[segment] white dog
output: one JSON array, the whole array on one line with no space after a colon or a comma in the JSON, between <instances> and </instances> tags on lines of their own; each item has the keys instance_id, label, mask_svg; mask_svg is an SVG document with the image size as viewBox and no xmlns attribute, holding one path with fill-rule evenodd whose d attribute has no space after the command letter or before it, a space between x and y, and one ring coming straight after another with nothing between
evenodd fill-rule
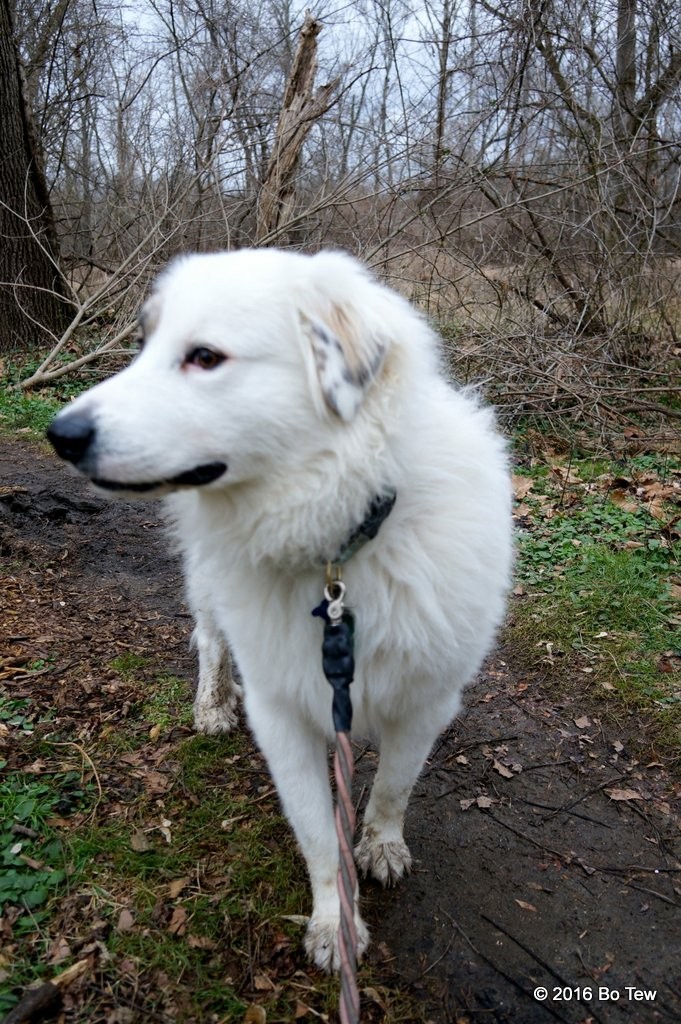
<instances>
[{"instance_id":1,"label":"white dog","mask_svg":"<svg viewBox=\"0 0 681 1024\"><path fill-rule=\"evenodd\" d=\"M354 731L380 740L380 762L356 851L359 868L388 885L410 870L411 857L402 834L408 797L435 739L459 709L462 689L477 671L502 618L511 567L510 489L505 450L488 410L446 384L439 364L438 339L406 301L377 282L350 256L328 252L310 256L274 250L247 250L178 259L159 279L141 315L144 348L128 368L81 396L57 417L48 432L53 445L100 489L125 496L165 497L184 556L189 598L197 619L200 678L196 707L196 725L209 732L232 726L237 694L224 664L228 637L242 677L247 717L267 761L307 864L314 900L305 945L315 963L328 970L338 964L339 899L336 888L338 852L327 766L327 740L332 736L331 691L321 669L322 624L310 612L323 596L325 562L347 557L343 570L348 602L356 617ZM371 503L393 493L397 497L375 536L357 550L350 540L364 523ZM356 912L360 953L369 936Z\"/></svg>"}]
</instances>

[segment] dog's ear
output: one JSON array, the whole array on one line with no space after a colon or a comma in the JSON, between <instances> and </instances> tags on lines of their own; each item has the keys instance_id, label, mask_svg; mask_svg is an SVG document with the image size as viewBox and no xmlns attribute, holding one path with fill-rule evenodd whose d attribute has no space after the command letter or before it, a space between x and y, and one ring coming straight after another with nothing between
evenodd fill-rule
<instances>
[{"instance_id":1,"label":"dog's ear","mask_svg":"<svg viewBox=\"0 0 681 1024\"><path fill-rule=\"evenodd\" d=\"M333 255L346 282L333 281L325 289L326 295L317 295L315 300L305 303L305 308L300 310L301 325L311 353L314 372L314 382L319 389L325 406L345 422L350 422L356 414L369 387L380 371L388 348L388 332L378 320L370 304L372 296L367 295L366 315L361 314L363 291L378 288L352 259ZM348 302L330 294L334 284L347 287L350 298Z\"/></svg>"},{"instance_id":2,"label":"dog's ear","mask_svg":"<svg viewBox=\"0 0 681 1024\"><path fill-rule=\"evenodd\" d=\"M158 294L152 293L150 297L146 300L138 314L137 321L138 333L137 337L141 345L157 327L160 318L161 306L161 300Z\"/></svg>"}]
</instances>

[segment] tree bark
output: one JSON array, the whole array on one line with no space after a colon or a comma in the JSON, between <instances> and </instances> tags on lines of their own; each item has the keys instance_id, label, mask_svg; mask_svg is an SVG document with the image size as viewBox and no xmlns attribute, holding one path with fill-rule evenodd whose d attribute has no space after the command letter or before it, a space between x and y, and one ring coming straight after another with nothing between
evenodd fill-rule
<instances>
[{"instance_id":1,"label":"tree bark","mask_svg":"<svg viewBox=\"0 0 681 1024\"><path fill-rule=\"evenodd\" d=\"M440 25L441 35L437 42L438 73L435 136L433 159L433 188L439 188L445 147L445 138L448 102L451 71L449 66L452 31L453 14L450 4L450 0L444 0L442 5Z\"/></svg>"},{"instance_id":2,"label":"tree bark","mask_svg":"<svg viewBox=\"0 0 681 1024\"><path fill-rule=\"evenodd\" d=\"M295 179L303 145L314 122L329 109L330 99L338 84L338 78L322 86L312 95L317 66L317 38L323 25L308 12L303 25L287 82L277 126L274 144L259 194L257 216L256 240L260 242L276 237L281 243L287 240L287 224L292 218L295 201Z\"/></svg>"},{"instance_id":3,"label":"tree bark","mask_svg":"<svg viewBox=\"0 0 681 1024\"><path fill-rule=\"evenodd\" d=\"M634 112L637 79L636 70L636 13L637 0L618 0L617 15L616 82L615 94L617 106L616 115L618 138L623 145L631 144L636 128Z\"/></svg>"},{"instance_id":4,"label":"tree bark","mask_svg":"<svg viewBox=\"0 0 681 1024\"><path fill-rule=\"evenodd\" d=\"M70 307L57 263L58 247L49 197L25 95L23 73L14 38L10 0L0 0L0 170L0 352L11 352L40 343L64 330L70 318Z\"/></svg>"}]
</instances>

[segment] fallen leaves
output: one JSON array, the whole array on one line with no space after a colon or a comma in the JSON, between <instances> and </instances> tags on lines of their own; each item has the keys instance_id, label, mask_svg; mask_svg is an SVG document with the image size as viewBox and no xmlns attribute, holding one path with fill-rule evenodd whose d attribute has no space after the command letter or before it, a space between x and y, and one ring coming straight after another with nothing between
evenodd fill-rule
<instances>
[{"instance_id":1,"label":"fallen leaves","mask_svg":"<svg viewBox=\"0 0 681 1024\"><path fill-rule=\"evenodd\" d=\"M459 801L461 809L464 811L468 810L471 806L475 805L480 809L487 809L500 801L485 795L481 795L476 797L468 799L462 799Z\"/></svg>"},{"instance_id":2,"label":"fallen leaves","mask_svg":"<svg viewBox=\"0 0 681 1024\"><path fill-rule=\"evenodd\" d=\"M615 788L607 789L607 787L604 791L612 801L621 801L644 800L645 798L642 794L635 790L631 789L625 789Z\"/></svg>"},{"instance_id":3,"label":"fallen leaves","mask_svg":"<svg viewBox=\"0 0 681 1024\"><path fill-rule=\"evenodd\" d=\"M509 779L522 772L522 766L517 759L509 755L508 748L504 743L492 750L488 745L484 745L481 749L481 753L491 764L494 771L504 778Z\"/></svg>"},{"instance_id":4,"label":"fallen leaves","mask_svg":"<svg viewBox=\"0 0 681 1024\"><path fill-rule=\"evenodd\" d=\"M253 1004L247 1008L247 1009L243 1019L244 1024L266 1024L267 1015L265 1010L261 1005Z\"/></svg>"},{"instance_id":5,"label":"fallen leaves","mask_svg":"<svg viewBox=\"0 0 681 1024\"><path fill-rule=\"evenodd\" d=\"M614 488L609 493L609 497L612 502L625 511L636 512L639 510L639 503L635 498L630 496L626 490L619 488Z\"/></svg>"},{"instance_id":6,"label":"fallen leaves","mask_svg":"<svg viewBox=\"0 0 681 1024\"><path fill-rule=\"evenodd\" d=\"M134 827L130 842L131 847L135 852L142 853L152 850L154 847L151 841L148 837L148 833L153 832L160 832L168 845L170 845L172 841L171 827L172 823L170 819L162 817L158 824L147 823L144 828L138 827Z\"/></svg>"},{"instance_id":7,"label":"fallen leaves","mask_svg":"<svg viewBox=\"0 0 681 1024\"><path fill-rule=\"evenodd\" d=\"M131 847L135 852L142 853L149 851L153 849L153 845L147 837L142 829L138 828L134 828L130 842Z\"/></svg>"},{"instance_id":8,"label":"fallen leaves","mask_svg":"<svg viewBox=\"0 0 681 1024\"><path fill-rule=\"evenodd\" d=\"M168 932L173 935L180 936L184 935L186 931L187 921L187 910L181 905L173 908L172 916L167 928Z\"/></svg>"},{"instance_id":9,"label":"fallen leaves","mask_svg":"<svg viewBox=\"0 0 681 1024\"><path fill-rule=\"evenodd\" d=\"M162 818L160 823L157 827L160 832L168 844L170 845L172 841L172 837L170 829L172 822L166 818Z\"/></svg>"},{"instance_id":10,"label":"fallen leaves","mask_svg":"<svg viewBox=\"0 0 681 1024\"><path fill-rule=\"evenodd\" d=\"M533 489L535 482L533 478L516 474L512 474L512 486L514 497L520 501L526 497L529 492Z\"/></svg>"},{"instance_id":11,"label":"fallen leaves","mask_svg":"<svg viewBox=\"0 0 681 1024\"><path fill-rule=\"evenodd\" d=\"M662 653L659 658L657 664L657 671L664 674L671 674L675 675L681 672L681 651L670 650Z\"/></svg>"},{"instance_id":12,"label":"fallen leaves","mask_svg":"<svg viewBox=\"0 0 681 1024\"><path fill-rule=\"evenodd\" d=\"M48 954L48 959L51 964L56 965L72 957L72 950L67 939L63 936L59 936L51 945Z\"/></svg>"},{"instance_id":13,"label":"fallen leaves","mask_svg":"<svg viewBox=\"0 0 681 1024\"><path fill-rule=\"evenodd\" d=\"M118 932L125 932L129 931L134 927L135 921L134 917L130 910L126 908L123 908L119 915L116 927Z\"/></svg>"},{"instance_id":14,"label":"fallen leaves","mask_svg":"<svg viewBox=\"0 0 681 1024\"><path fill-rule=\"evenodd\" d=\"M258 991L265 992L273 992L276 988L275 983L264 973L261 972L254 975L253 984L254 988Z\"/></svg>"},{"instance_id":15,"label":"fallen leaves","mask_svg":"<svg viewBox=\"0 0 681 1024\"><path fill-rule=\"evenodd\" d=\"M163 795L169 790L174 781L167 775L153 769L146 769L141 777L143 782L144 787L149 796L154 797Z\"/></svg>"},{"instance_id":16,"label":"fallen leaves","mask_svg":"<svg viewBox=\"0 0 681 1024\"><path fill-rule=\"evenodd\" d=\"M7 1018L18 1022L27 1021L44 1016L60 1003L63 991L83 976L92 968L92 961L89 957L73 964L51 979L34 988L29 988L16 1006L14 1006Z\"/></svg>"},{"instance_id":17,"label":"fallen leaves","mask_svg":"<svg viewBox=\"0 0 681 1024\"><path fill-rule=\"evenodd\" d=\"M213 950L218 947L218 943L207 936L188 934L187 939L188 945L192 948L206 950Z\"/></svg>"},{"instance_id":18,"label":"fallen leaves","mask_svg":"<svg viewBox=\"0 0 681 1024\"><path fill-rule=\"evenodd\" d=\"M189 886L191 879L187 876L185 877L181 877L173 880L168 883L168 894L171 899L175 899Z\"/></svg>"},{"instance_id":19,"label":"fallen leaves","mask_svg":"<svg viewBox=\"0 0 681 1024\"><path fill-rule=\"evenodd\" d=\"M116 629L124 620L125 605L119 607L120 589L115 589L112 599L94 606L100 621L91 617L91 608L83 615L84 631L90 631L97 645L91 659L66 677L68 685L61 689L51 681L49 693L46 676L35 680L35 687L43 686L43 707L52 709L52 700L58 717L64 716L64 699L69 698L68 712L72 717L58 727L66 734L76 727L98 743L102 759L97 762L107 800L97 810L104 822L117 824L123 845L131 846L135 854L125 851L124 860L131 863L144 879L143 897L125 880L126 888L112 888L114 903L107 905L106 915L115 940L113 948L136 950L134 956L116 953L105 979L115 981L115 993L139 999L133 1011L121 1006L109 1014L106 994L98 994L97 1018L112 1024L129 1024L134 1019L145 1019L149 1007L156 1006L159 992L164 992L163 1014L189 1017L185 995L199 976L198 968L212 971L211 984L236 987L246 1006L233 1019L244 1019L252 1024L266 1024L267 1019L326 1019L319 1010L328 1006L327 997L311 988L301 992L303 973L297 969L302 961L300 935L291 941L291 952L275 950L271 920L253 930L253 954L249 972L241 973L241 966L231 949L232 930L238 941L253 922L235 915L227 930L221 915L226 891L238 889L228 871L240 848L235 845L236 825L247 818L239 801L232 807L217 803L211 835L197 843L196 859L173 859L176 852L183 853L195 837L188 831L181 809L191 810L203 797L203 791L186 793L177 747L182 738L182 730L159 729L147 719L137 720L140 693L118 681L115 690L102 687L108 677L100 668L112 654L100 630L109 628L111 607L116 609ZM654 802L655 784L646 772L643 778L630 768L629 759L636 755L636 738L622 732L622 739L606 744L600 733L600 722L581 695L557 705L534 675L522 675L514 663L499 679L489 675L475 695L484 694L476 732L459 732L458 748L450 744L441 748L447 771L455 770L456 784L471 798L460 801L461 813L477 809L492 812L481 817L474 815L459 821L462 825L468 822L472 835L493 830L501 807L508 805L508 821L541 844L547 834L540 831L544 814L516 798L528 795L541 802L562 803L564 799L577 797L602 778L615 778L608 792L592 792L584 809L590 815L603 816L613 829L620 823L621 832L608 832L611 845L625 835L634 834L635 806L644 806L639 801L650 800L645 812L663 808ZM539 884L526 883L514 890L537 899L537 903L521 898L513 901L512 892L500 885L496 891L527 934L532 932L539 914L549 916L547 905L552 898L541 894ZM160 983L161 973L152 972L138 958L138 945L148 929L154 942L161 940L189 964L180 981L169 961L166 967L169 977L164 985ZM553 501L538 492L545 483L527 477L513 480L516 496L534 516ZM83 952L73 939L78 930L60 925L66 937L55 941L48 951L48 963L58 964L62 958L78 958ZM617 640L615 630L606 619L591 626L584 637L590 648L608 652ZM515 880L528 878L527 842L509 839L509 859L518 857L522 870ZM224 768L231 762L226 758L205 785L225 786L236 780L242 785L241 774ZM569 471L552 474L559 484L566 484L564 506L581 485ZM517 729L510 701L524 693L522 712L531 716L528 726ZM666 685L675 654L671 650L660 658L658 683ZM555 859L555 889L573 884L565 869L566 862ZM489 747L480 748L479 741L497 730L520 735L510 737L509 749L499 746L501 739L488 738ZM543 651L553 661L572 656L569 648L564 655L548 634ZM145 854L154 848L167 866L150 876ZM576 890L579 894L584 873L593 875L597 869L575 856L573 875L582 875ZM52 817L49 822L66 830L83 823L83 817ZM22 762L22 771L33 771L37 776L48 773L53 761L37 760L27 770L23 766L35 753ZM622 485L623 500L642 510L645 498ZM249 772L243 775L243 788L248 797L248 810L255 793L260 793ZM390 961L387 970L394 971L394 957L389 953L381 959L381 945L374 946L378 972ZM457 864L469 858L475 868L477 853L472 843L470 852L463 847L455 852ZM387 1015L377 990L364 989L362 999L371 1000ZM681 579L678 574L670 582L670 596L681 598ZM82 897L75 913L89 917L94 907ZM602 764L617 754L617 771L604 776ZM32 650L30 658L46 657L58 642L48 639L45 651ZM567 818L576 836L586 827L579 816ZM37 607L41 615L56 619L56 610L48 603ZM92 699L85 698L77 680L81 674L89 679L88 690ZM125 745L140 745L140 749L121 751L121 729L126 728ZM303 915L291 915L286 920L302 927L308 922ZM563 796L561 784L568 775L575 788ZM540 622L531 637L530 644L546 634ZM550 763L554 760L571 765L564 775ZM525 589L531 596L531 586L519 584L516 591L521 597ZM598 676L592 679L597 687L612 688ZM557 513L549 529L559 529L561 513ZM587 749L588 733L594 735L593 754ZM551 728L558 723L567 727L564 736ZM645 526L652 535L656 532L654 517ZM595 485L604 494L609 483L604 480ZM526 774L514 784L512 778L523 770L522 759ZM248 911L252 897L250 892L242 900ZM286 1002L284 1012L277 993L279 987ZM184 651L184 639L180 630L178 651ZM82 766L72 758L71 767L80 771ZM76 1005L71 1014L88 1012ZM526 741L530 729L534 738L532 746ZM14 758L18 744L8 744ZM87 997L95 1005L92 985ZM0 945L6 945L0 923ZM586 849L583 855L590 859L594 851ZM58 644L66 644L63 634L59 633ZM177 851L170 847L171 830ZM152 994L145 993L145 985L154 987ZM190 876L179 876L181 870L190 870ZM495 723L488 733L484 722ZM562 817L546 828L556 828ZM672 633L664 643L673 645ZM52 929L50 935L62 934L58 929ZM630 545L640 547L642 542L635 540ZM587 758L598 757L593 766ZM147 892L153 893L153 901L148 901ZM645 796L649 785L653 797ZM136 619L148 613L141 609ZM91 657L86 650L81 658Z\"/></svg>"}]
</instances>

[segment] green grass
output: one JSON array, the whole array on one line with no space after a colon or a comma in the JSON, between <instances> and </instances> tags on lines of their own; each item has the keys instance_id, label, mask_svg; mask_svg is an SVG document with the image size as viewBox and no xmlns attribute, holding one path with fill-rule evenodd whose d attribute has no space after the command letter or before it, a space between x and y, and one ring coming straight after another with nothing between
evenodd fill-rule
<instances>
[{"instance_id":1,"label":"green grass","mask_svg":"<svg viewBox=\"0 0 681 1024\"><path fill-rule=\"evenodd\" d=\"M234 964L234 975L241 975L250 955L251 927L258 927L260 938L274 928L297 945L301 934L285 918L305 913L308 895L304 869L289 830L270 796L271 805L254 810L252 800L235 774L247 748L244 735L222 738L194 736L181 743L173 755L179 768L175 784L159 811L154 801L139 799L124 820L94 823L68 840L71 859L89 864L89 870L80 877L79 888L90 897L90 911L111 924L108 948L114 966L125 958L146 976L159 969L172 978L185 977L184 993L198 1019L207 1004L213 1013L243 1015L245 1007L225 973L225 958ZM121 931L117 925L122 906L132 914L133 926ZM131 838L140 829L147 838L149 849L136 850ZM162 819L167 822L168 836L150 826ZM282 1012L281 998L276 996L279 1019L288 1019L289 1006ZM181 891L171 896L169 886L178 879L184 882ZM178 912L183 922L178 933L171 925Z\"/></svg>"},{"instance_id":2,"label":"green grass","mask_svg":"<svg viewBox=\"0 0 681 1024\"><path fill-rule=\"evenodd\" d=\"M108 662L110 667L116 671L122 680L129 684L136 684L141 696L139 708L141 716L144 720L163 729L176 726L188 726L192 724L192 706L191 687L185 679L168 673L152 676L155 659L132 652L125 652Z\"/></svg>"},{"instance_id":3,"label":"green grass","mask_svg":"<svg viewBox=\"0 0 681 1024\"><path fill-rule=\"evenodd\" d=\"M285 918L306 913L308 896L304 867L268 783L264 794L248 792L252 756L244 735L224 738L192 737L179 744L173 754L176 771L173 787L161 801L142 795L122 808L104 806L104 814L62 834L47 823L55 815L62 817L83 803L86 795L77 772L54 774L47 777L14 772L0 785L0 908L21 908L14 929L16 939L26 938L25 955L12 961L12 987L0 994L0 1013L16 1003L20 989L51 971L43 956L54 936L49 934L50 917L63 910L63 888L68 882L70 927L87 930L92 919L108 924L107 949L111 960L102 965L117 985L121 960L133 965L140 977L149 978L158 970L175 979L183 976L182 997L190 1001L195 1020L208 1003L213 1013L243 1015L246 1007L234 989L251 957L252 930L258 929L257 942L268 942L270 932L297 948L301 929ZM295 1009L284 993L272 996L281 1020ZM15 823L31 829L36 838L22 837L11 831ZM118 927L122 907L133 916L130 928ZM233 963L235 981L228 981L225 964ZM86 920L78 922L79 907L87 907ZM171 883L181 879L181 889L173 893ZM182 923L179 929L172 927L178 913ZM142 848L133 838L143 834Z\"/></svg>"},{"instance_id":4,"label":"green grass","mask_svg":"<svg viewBox=\"0 0 681 1024\"><path fill-rule=\"evenodd\" d=\"M149 657L136 654L132 652L125 652L110 661L110 667L115 670L126 683L133 680L140 671L148 668L151 664L151 660Z\"/></svg>"},{"instance_id":5,"label":"green grass","mask_svg":"<svg viewBox=\"0 0 681 1024\"><path fill-rule=\"evenodd\" d=\"M18 362L12 362L5 365L0 393L0 429L6 432L19 431L42 436L57 412L72 398L92 385L92 381L67 376L33 391L25 392L18 387L19 382L32 374L41 363L37 358Z\"/></svg>"},{"instance_id":6,"label":"green grass","mask_svg":"<svg viewBox=\"0 0 681 1024\"><path fill-rule=\"evenodd\" d=\"M36 396L9 389L0 389L0 425L7 430L25 430L42 435L45 431L56 414L63 405L58 399Z\"/></svg>"},{"instance_id":7,"label":"green grass","mask_svg":"<svg viewBox=\"0 0 681 1024\"><path fill-rule=\"evenodd\" d=\"M39 936L68 887L75 884L83 867L83 861L73 861L58 827L52 819L62 819L91 803L92 787L83 784L80 774L74 771L58 772L34 774L25 772L9 772L0 781L0 917L5 916L11 921L14 938L19 941L25 936L34 945L32 937ZM27 957L12 964L12 985L19 986L26 984L42 974L44 969ZM16 994L9 989L0 987L0 1014L7 1012L16 1001ZM0 762L0 772L5 768L4 762ZM20 729L20 724L10 723Z\"/></svg>"},{"instance_id":8,"label":"green grass","mask_svg":"<svg viewBox=\"0 0 681 1024\"><path fill-rule=\"evenodd\" d=\"M646 565L651 573L658 574L672 571L676 562L675 553L664 545L657 526L643 507L635 512L622 509L602 496L586 496L578 506L559 509L548 519L541 505L528 496L524 501L532 510L533 525L529 532L521 531L518 542L519 546L518 577L527 583L552 587L560 574L578 568L591 548L599 545L608 550L622 549L624 545L642 545L638 548L632 547L627 559Z\"/></svg>"},{"instance_id":9,"label":"green grass","mask_svg":"<svg viewBox=\"0 0 681 1024\"><path fill-rule=\"evenodd\" d=\"M157 677L154 682L152 696L142 705L142 715L146 720L163 729L178 725L185 726L191 725L193 720L191 696L191 690L186 680L170 674L165 674Z\"/></svg>"},{"instance_id":10,"label":"green grass","mask_svg":"<svg viewBox=\"0 0 681 1024\"><path fill-rule=\"evenodd\" d=\"M559 674L574 681L574 672L580 672L581 685L596 695L618 699L625 705L647 714L656 723L658 736L678 757L681 753L681 691L677 673L668 671L669 658L680 654L681 605L673 598L670 584L680 575L681 545L632 493L624 508L610 499L612 478L635 479L649 473L665 481L679 471L679 463L663 455L640 456L626 464L610 465L601 460L577 459L570 462L571 483L564 487L545 464L526 470L536 483L523 500L525 512L519 533L516 575L525 594L515 605L510 635L515 647L556 668ZM673 521L677 510L671 502L664 520Z\"/></svg>"}]
</instances>

